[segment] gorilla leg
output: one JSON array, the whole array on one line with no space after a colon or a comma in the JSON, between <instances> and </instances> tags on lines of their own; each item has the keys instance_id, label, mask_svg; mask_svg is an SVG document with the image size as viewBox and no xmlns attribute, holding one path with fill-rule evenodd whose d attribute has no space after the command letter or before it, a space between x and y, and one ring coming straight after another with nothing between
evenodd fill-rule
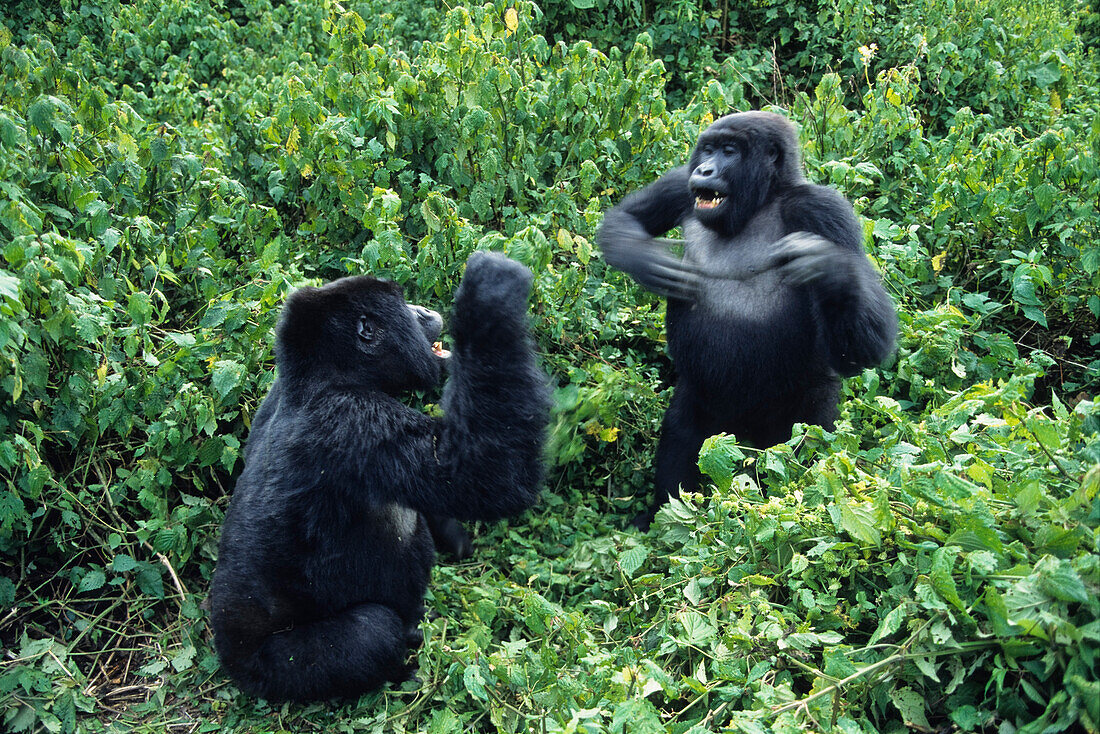
<instances>
[{"instance_id":1,"label":"gorilla leg","mask_svg":"<svg viewBox=\"0 0 1100 734\"><path fill-rule=\"evenodd\" d=\"M406 622L390 607L369 603L355 606L336 615L274 633L261 640L250 654L234 658L233 651L225 651L221 656L241 689L253 695L273 701L292 700L302 701L357 694L388 681L400 682L409 678L415 668L406 663L409 647L418 645L423 638L415 622Z\"/></svg>"},{"instance_id":2,"label":"gorilla leg","mask_svg":"<svg viewBox=\"0 0 1100 734\"><path fill-rule=\"evenodd\" d=\"M697 488L701 480L701 474L698 468L698 454L704 440L709 434L703 426L706 422L698 413L691 390L680 384L675 388L669 408L664 417L656 458L655 487L653 503L649 509L635 517L632 524L640 529L647 529L658 509L665 504L670 496L678 493L680 487L690 491Z\"/></svg>"}]
</instances>

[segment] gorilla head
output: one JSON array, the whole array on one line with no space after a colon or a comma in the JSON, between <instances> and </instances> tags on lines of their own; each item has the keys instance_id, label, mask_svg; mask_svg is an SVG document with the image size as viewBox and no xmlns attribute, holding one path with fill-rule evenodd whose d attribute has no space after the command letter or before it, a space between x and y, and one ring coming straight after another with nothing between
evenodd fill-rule
<instances>
[{"instance_id":1,"label":"gorilla head","mask_svg":"<svg viewBox=\"0 0 1100 734\"><path fill-rule=\"evenodd\" d=\"M292 374L317 371L324 368L347 377L350 382L395 395L412 390L432 388L441 380L441 359L449 356L435 343L442 332L442 319L437 312L404 302L400 285L368 276L346 277L319 288L304 287L290 295L279 323L277 340L280 363Z\"/></svg>"},{"instance_id":2,"label":"gorilla head","mask_svg":"<svg viewBox=\"0 0 1100 734\"><path fill-rule=\"evenodd\" d=\"M797 136L794 126L784 118L774 113L751 111L724 116L712 124L700 135L689 162L689 187L694 199L694 213L699 222L722 235L733 235L742 229L749 218L780 191L802 182Z\"/></svg>"}]
</instances>

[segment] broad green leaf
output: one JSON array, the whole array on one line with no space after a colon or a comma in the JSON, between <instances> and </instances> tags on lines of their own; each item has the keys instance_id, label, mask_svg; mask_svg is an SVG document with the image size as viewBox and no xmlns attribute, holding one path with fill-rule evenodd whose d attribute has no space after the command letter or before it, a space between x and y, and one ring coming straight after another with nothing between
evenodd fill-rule
<instances>
[{"instance_id":1,"label":"broad green leaf","mask_svg":"<svg viewBox=\"0 0 1100 734\"><path fill-rule=\"evenodd\" d=\"M1083 603L1089 601L1089 595L1079 575L1067 561L1048 556L1040 561L1036 566L1036 572L1039 588L1050 597L1067 602L1079 602Z\"/></svg>"},{"instance_id":2,"label":"broad green leaf","mask_svg":"<svg viewBox=\"0 0 1100 734\"><path fill-rule=\"evenodd\" d=\"M965 606L959 595L957 586L952 573L955 561L959 553L959 548L955 546L937 548L932 555L932 564L929 576L933 587L948 603L960 610L965 611Z\"/></svg>"},{"instance_id":3,"label":"broad green leaf","mask_svg":"<svg viewBox=\"0 0 1100 734\"><path fill-rule=\"evenodd\" d=\"M488 694L486 690L486 682L480 669L476 664L471 664L466 667L463 676L463 684L467 691L475 698L483 701L488 700Z\"/></svg>"},{"instance_id":4,"label":"broad green leaf","mask_svg":"<svg viewBox=\"0 0 1100 734\"><path fill-rule=\"evenodd\" d=\"M686 634L685 643L696 645L701 645L714 642L716 634L716 630L714 626L706 616L694 610L688 609L676 614L677 618L683 626Z\"/></svg>"},{"instance_id":5,"label":"broad green leaf","mask_svg":"<svg viewBox=\"0 0 1100 734\"><path fill-rule=\"evenodd\" d=\"M845 532L854 539L865 544L877 546L881 544L881 535L874 510L867 502L857 505L841 498L827 509L837 527Z\"/></svg>"},{"instance_id":6,"label":"broad green leaf","mask_svg":"<svg viewBox=\"0 0 1100 734\"><path fill-rule=\"evenodd\" d=\"M890 698L901 714L903 720L906 725L923 730L932 730L925 714L925 697L908 686L895 690L890 694Z\"/></svg>"},{"instance_id":7,"label":"broad green leaf","mask_svg":"<svg viewBox=\"0 0 1100 734\"><path fill-rule=\"evenodd\" d=\"M138 566L137 561L127 554L117 554L114 558L110 566L111 570L118 573L130 572Z\"/></svg>"},{"instance_id":8,"label":"broad green leaf","mask_svg":"<svg viewBox=\"0 0 1100 734\"><path fill-rule=\"evenodd\" d=\"M642 566L649 554L648 550L642 546L637 546L627 550L620 554L619 559L619 563L625 574L629 577L633 577L637 570Z\"/></svg>"},{"instance_id":9,"label":"broad green leaf","mask_svg":"<svg viewBox=\"0 0 1100 734\"><path fill-rule=\"evenodd\" d=\"M238 386L243 378L244 370L243 365L231 360L221 360L216 363L215 369L212 374L212 385L219 395L225 397Z\"/></svg>"},{"instance_id":10,"label":"broad green leaf","mask_svg":"<svg viewBox=\"0 0 1100 734\"><path fill-rule=\"evenodd\" d=\"M712 479L718 488L724 491L729 491L732 486L733 477L745 458L734 437L724 434L706 438L701 449L698 464L701 471Z\"/></svg>"},{"instance_id":11,"label":"broad green leaf","mask_svg":"<svg viewBox=\"0 0 1100 734\"><path fill-rule=\"evenodd\" d=\"M106 580L103 570L93 569L87 572L81 579L76 590L80 593L83 593L98 590L104 585Z\"/></svg>"}]
</instances>

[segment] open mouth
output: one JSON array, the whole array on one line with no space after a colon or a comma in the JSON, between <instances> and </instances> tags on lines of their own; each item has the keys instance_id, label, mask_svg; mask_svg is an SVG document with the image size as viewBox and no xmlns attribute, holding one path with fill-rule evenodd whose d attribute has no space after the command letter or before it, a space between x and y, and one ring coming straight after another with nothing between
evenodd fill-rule
<instances>
[{"instance_id":1,"label":"open mouth","mask_svg":"<svg viewBox=\"0 0 1100 734\"><path fill-rule=\"evenodd\" d=\"M436 341L431 346L433 354L442 359L447 359L451 357L451 352L443 347L442 341Z\"/></svg>"},{"instance_id":2,"label":"open mouth","mask_svg":"<svg viewBox=\"0 0 1100 734\"><path fill-rule=\"evenodd\" d=\"M707 210L711 210L716 208L722 204L724 200L724 196L720 195L717 191L708 189L698 189L696 192L695 205L696 209Z\"/></svg>"}]
</instances>

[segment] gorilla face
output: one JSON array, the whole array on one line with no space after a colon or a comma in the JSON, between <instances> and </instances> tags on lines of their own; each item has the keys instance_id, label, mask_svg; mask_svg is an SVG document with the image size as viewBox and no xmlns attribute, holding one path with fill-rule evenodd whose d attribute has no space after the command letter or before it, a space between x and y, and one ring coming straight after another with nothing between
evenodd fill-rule
<instances>
[{"instance_id":1,"label":"gorilla face","mask_svg":"<svg viewBox=\"0 0 1100 734\"><path fill-rule=\"evenodd\" d=\"M722 221L733 203L729 201L731 190L730 181L735 178L737 169L743 157L743 141L730 134L717 131L712 127L700 138L693 155L689 183L689 187L694 198L695 213L704 224L711 226Z\"/></svg>"},{"instance_id":2,"label":"gorilla face","mask_svg":"<svg viewBox=\"0 0 1100 734\"><path fill-rule=\"evenodd\" d=\"M392 394L435 386L442 379L441 363L450 356L439 341L444 321L438 313L423 306L405 303L398 285L370 278L370 282L364 281L351 298L350 310L334 314L337 327L342 329L354 324L356 349L355 370L365 382Z\"/></svg>"}]
</instances>

